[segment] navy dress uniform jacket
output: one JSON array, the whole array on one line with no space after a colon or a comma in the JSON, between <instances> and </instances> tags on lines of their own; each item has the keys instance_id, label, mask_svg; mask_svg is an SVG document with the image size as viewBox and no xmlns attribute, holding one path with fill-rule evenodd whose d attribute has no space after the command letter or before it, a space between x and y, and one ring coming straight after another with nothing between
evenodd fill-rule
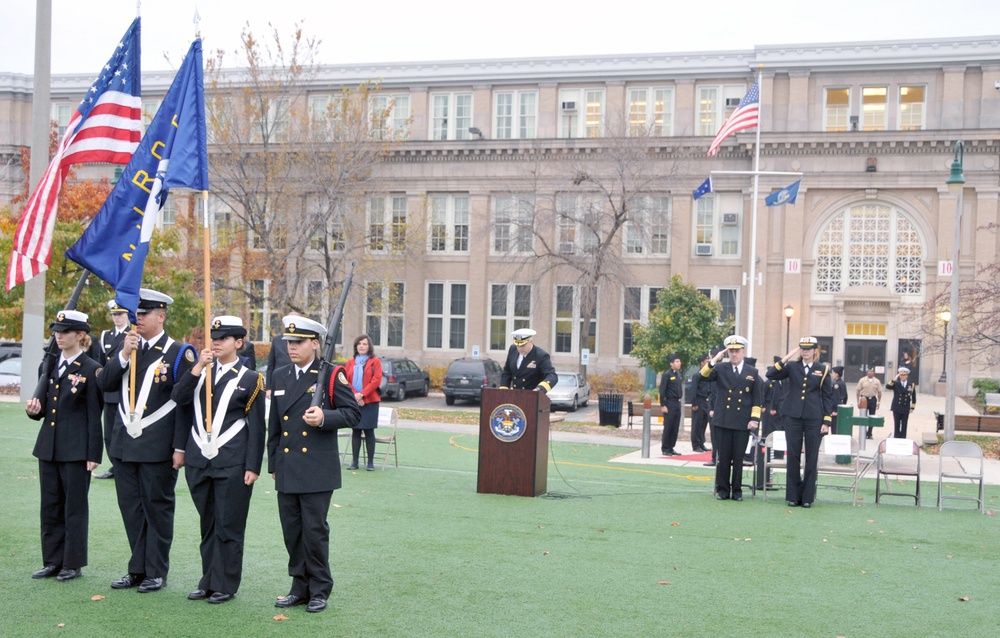
<instances>
[{"instance_id":1,"label":"navy dress uniform jacket","mask_svg":"<svg viewBox=\"0 0 1000 638\"><path fill-rule=\"evenodd\" d=\"M904 389L902 382L890 381L886 383L886 388L893 390L893 398L890 409L893 413L908 414L916 404L916 388L914 383L908 381Z\"/></svg>"},{"instance_id":2,"label":"navy dress uniform jacket","mask_svg":"<svg viewBox=\"0 0 1000 638\"><path fill-rule=\"evenodd\" d=\"M45 400L40 413L29 417L43 421L32 455L43 461L54 462L91 461L100 463L102 459L102 447L101 420L102 400L98 380L101 371L98 363L82 352L66 369L63 375L59 375L57 358L49 377Z\"/></svg>"},{"instance_id":3,"label":"navy dress uniform jacket","mask_svg":"<svg viewBox=\"0 0 1000 638\"><path fill-rule=\"evenodd\" d=\"M832 378L829 365L825 363L813 363L807 378L805 374L804 365L800 360L786 363L777 362L766 371L767 379L778 380L786 380L787 385L779 412L780 416L809 420L821 420L825 424L830 424L832 419L831 415L835 410Z\"/></svg>"},{"instance_id":4,"label":"navy dress uniform jacket","mask_svg":"<svg viewBox=\"0 0 1000 638\"><path fill-rule=\"evenodd\" d=\"M711 423L713 427L741 430L746 430L749 421L760 421L763 399L763 381L756 368L744 363L740 375L735 373L730 363L720 363L711 367L706 364L701 370L701 375L706 382L714 382L716 386L715 398Z\"/></svg>"},{"instance_id":5,"label":"navy dress uniform jacket","mask_svg":"<svg viewBox=\"0 0 1000 638\"><path fill-rule=\"evenodd\" d=\"M538 346L534 346L524 357L520 366L516 366L519 354L516 346L512 345L509 349L505 365L501 377L500 387L518 390L532 390L540 388L547 392L556 385L558 378L549 354Z\"/></svg>"}]
</instances>

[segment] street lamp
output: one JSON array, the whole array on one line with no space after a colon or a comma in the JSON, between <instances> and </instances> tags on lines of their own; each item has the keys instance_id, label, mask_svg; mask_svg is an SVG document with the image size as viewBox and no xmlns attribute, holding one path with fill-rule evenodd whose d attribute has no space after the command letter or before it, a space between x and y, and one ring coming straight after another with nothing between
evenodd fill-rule
<instances>
[{"instance_id":1,"label":"street lamp","mask_svg":"<svg viewBox=\"0 0 1000 638\"><path fill-rule=\"evenodd\" d=\"M790 352L790 323L795 311L795 310L789 303L784 309L784 313L786 320L786 352Z\"/></svg>"},{"instance_id":2,"label":"street lamp","mask_svg":"<svg viewBox=\"0 0 1000 638\"><path fill-rule=\"evenodd\" d=\"M951 317L951 312L948 310L942 310L939 314L944 326L944 352L942 373L939 379L939 383L947 381L947 363L948 359L947 355L948 351L948 328Z\"/></svg>"},{"instance_id":3,"label":"street lamp","mask_svg":"<svg viewBox=\"0 0 1000 638\"><path fill-rule=\"evenodd\" d=\"M954 157L951 167L951 172L946 184L950 192L956 195L956 209L951 279L950 302L950 320L945 347L950 343L953 357L950 362L945 362L946 382L946 408L944 428L944 441L954 440L955 403L956 396L957 327L959 314L959 256L961 236L961 225L965 179L963 173L964 146L962 141L956 141L955 146Z\"/></svg>"}]
</instances>

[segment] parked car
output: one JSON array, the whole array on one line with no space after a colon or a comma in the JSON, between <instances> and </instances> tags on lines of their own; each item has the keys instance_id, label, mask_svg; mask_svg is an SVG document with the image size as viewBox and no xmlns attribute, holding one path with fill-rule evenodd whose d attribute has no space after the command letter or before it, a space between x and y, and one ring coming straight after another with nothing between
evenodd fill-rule
<instances>
[{"instance_id":1,"label":"parked car","mask_svg":"<svg viewBox=\"0 0 1000 638\"><path fill-rule=\"evenodd\" d=\"M503 368L495 361L488 358L469 358L455 359L449 366L444 379L443 390L447 405L454 405L456 398L476 402L481 401L483 387L489 387L494 388L499 387Z\"/></svg>"},{"instance_id":2,"label":"parked car","mask_svg":"<svg viewBox=\"0 0 1000 638\"><path fill-rule=\"evenodd\" d=\"M21 382L21 366L22 360L20 356L13 356L0 361L0 387L13 387L20 388Z\"/></svg>"},{"instance_id":3,"label":"parked car","mask_svg":"<svg viewBox=\"0 0 1000 638\"><path fill-rule=\"evenodd\" d=\"M579 406L586 406L589 402L591 389L588 381L583 375L575 373L557 372L558 378L557 383L547 394L553 408L562 406L571 412L575 412Z\"/></svg>"},{"instance_id":4,"label":"parked car","mask_svg":"<svg viewBox=\"0 0 1000 638\"><path fill-rule=\"evenodd\" d=\"M0 342L0 361L2 361L14 357L21 357L22 351L21 342Z\"/></svg>"},{"instance_id":5,"label":"parked car","mask_svg":"<svg viewBox=\"0 0 1000 638\"><path fill-rule=\"evenodd\" d=\"M415 394L419 396L427 396L430 385L429 374L410 359L404 358L381 358L383 377L381 387L383 399L403 400L407 394Z\"/></svg>"}]
</instances>

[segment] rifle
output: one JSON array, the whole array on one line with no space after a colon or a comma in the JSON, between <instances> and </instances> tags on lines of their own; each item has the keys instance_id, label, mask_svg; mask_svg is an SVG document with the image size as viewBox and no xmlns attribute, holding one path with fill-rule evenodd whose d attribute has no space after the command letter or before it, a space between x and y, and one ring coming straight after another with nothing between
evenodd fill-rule
<instances>
[{"instance_id":1,"label":"rifle","mask_svg":"<svg viewBox=\"0 0 1000 638\"><path fill-rule=\"evenodd\" d=\"M59 350L56 344L54 335L51 335L44 348L38 381L32 397L38 399L44 406L48 385L49 376L56 361ZM65 307L68 310L75 310L84 286L91 272L87 269L83 269L82 273Z\"/></svg>"},{"instance_id":2,"label":"rifle","mask_svg":"<svg viewBox=\"0 0 1000 638\"><path fill-rule=\"evenodd\" d=\"M320 383L332 369L332 362L335 356L336 336L339 330L348 293L351 286L356 262L352 262L349 273L345 279L337 308L333 314L327 329L327 337L323 349L323 355L320 361L320 368L318 378ZM316 407L320 404L323 390L318 387L312 398L311 407ZM334 399L331 395L330 399L331 405Z\"/></svg>"}]
</instances>

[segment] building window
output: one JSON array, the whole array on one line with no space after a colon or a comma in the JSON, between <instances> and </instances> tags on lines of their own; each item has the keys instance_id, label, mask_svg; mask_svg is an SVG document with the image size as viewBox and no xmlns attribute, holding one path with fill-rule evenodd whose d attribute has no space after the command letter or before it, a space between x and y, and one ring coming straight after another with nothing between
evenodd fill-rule
<instances>
[{"instance_id":1,"label":"building window","mask_svg":"<svg viewBox=\"0 0 1000 638\"><path fill-rule=\"evenodd\" d=\"M738 106L747 89L745 84L732 85L698 86L698 117L697 130L699 135L715 136L721 126L729 116Z\"/></svg>"},{"instance_id":2,"label":"building window","mask_svg":"<svg viewBox=\"0 0 1000 638\"><path fill-rule=\"evenodd\" d=\"M925 104L926 86L900 86L899 91L899 112L898 116L899 130L922 130L925 126L925 115L926 111Z\"/></svg>"},{"instance_id":3,"label":"building window","mask_svg":"<svg viewBox=\"0 0 1000 638\"><path fill-rule=\"evenodd\" d=\"M409 135L410 111L410 96L406 94L393 94L391 95L378 95L370 98L369 108L372 136L379 140L406 140Z\"/></svg>"},{"instance_id":4,"label":"building window","mask_svg":"<svg viewBox=\"0 0 1000 638\"><path fill-rule=\"evenodd\" d=\"M674 107L674 88L650 87L652 88L630 88L628 93L629 103L629 136L669 136L673 134L672 122Z\"/></svg>"},{"instance_id":5,"label":"building window","mask_svg":"<svg viewBox=\"0 0 1000 638\"><path fill-rule=\"evenodd\" d=\"M559 254L574 254L580 252L590 252L599 246L601 240L602 200L594 195L579 195L559 194L556 199L556 249Z\"/></svg>"},{"instance_id":6,"label":"building window","mask_svg":"<svg viewBox=\"0 0 1000 638\"><path fill-rule=\"evenodd\" d=\"M630 204L632 213L626 226L625 241L627 254L635 256L651 255L662 256L669 256L669 246L671 203L670 197L665 195L636 196Z\"/></svg>"},{"instance_id":7,"label":"building window","mask_svg":"<svg viewBox=\"0 0 1000 638\"><path fill-rule=\"evenodd\" d=\"M897 295L922 295L924 243L916 227L905 214L893 207L881 204L858 204L834 216L820 234L815 252L814 290L818 293L837 294L850 287L874 287L890 289Z\"/></svg>"},{"instance_id":8,"label":"building window","mask_svg":"<svg viewBox=\"0 0 1000 638\"><path fill-rule=\"evenodd\" d=\"M157 100L143 100L141 103L141 133L144 134L151 123L161 104L161 101Z\"/></svg>"},{"instance_id":9,"label":"building window","mask_svg":"<svg viewBox=\"0 0 1000 638\"><path fill-rule=\"evenodd\" d=\"M846 325L846 336L861 336L868 337L872 336L885 337L887 333L887 323L870 323L848 322Z\"/></svg>"},{"instance_id":10,"label":"building window","mask_svg":"<svg viewBox=\"0 0 1000 638\"><path fill-rule=\"evenodd\" d=\"M164 205L161 209L159 214L158 225L161 228L174 226L176 222L177 206L176 199L172 196L168 194L168 197Z\"/></svg>"},{"instance_id":11,"label":"building window","mask_svg":"<svg viewBox=\"0 0 1000 638\"><path fill-rule=\"evenodd\" d=\"M262 111L260 119L254 125L251 132L251 142L256 143L287 143L289 139L290 104L287 98L265 98L266 109Z\"/></svg>"},{"instance_id":12,"label":"building window","mask_svg":"<svg viewBox=\"0 0 1000 638\"><path fill-rule=\"evenodd\" d=\"M555 303L555 352L577 354L579 338L583 331L583 314L581 310L582 290L579 286L556 286ZM589 348L592 355L596 355L596 339L597 329L596 306L595 301L595 311L591 316L590 327L585 347ZM596 290L592 290L591 295L596 301Z\"/></svg>"},{"instance_id":13,"label":"building window","mask_svg":"<svg viewBox=\"0 0 1000 638\"><path fill-rule=\"evenodd\" d=\"M63 137L73 114L76 110L72 104L66 103L57 103L52 105L52 120L56 125L59 138ZM143 118L144 123L143 130L145 130L145 118Z\"/></svg>"},{"instance_id":14,"label":"building window","mask_svg":"<svg viewBox=\"0 0 1000 638\"><path fill-rule=\"evenodd\" d=\"M714 193L701 198L696 202L695 241L695 256L739 257L741 253L742 203L742 195L738 193Z\"/></svg>"},{"instance_id":15,"label":"building window","mask_svg":"<svg viewBox=\"0 0 1000 638\"><path fill-rule=\"evenodd\" d=\"M403 343L405 286L403 282L368 282L366 289L365 324L367 333L371 339L373 345L389 347L402 347Z\"/></svg>"},{"instance_id":16,"label":"building window","mask_svg":"<svg viewBox=\"0 0 1000 638\"><path fill-rule=\"evenodd\" d=\"M344 251L346 247L346 234L344 222L345 214L340 202L336 201L331 204L328 198L319 194L310 194L305 197L305 208L308 230L310 249L320 251L328 249L332 251Z\"/></svg>"},{"instance_id":17,"label":"building window","mask_svg":"<svg viewBox=\"0 0 1000 638\"><path fill-rule=\"evenodd\" d=\"M843 132L849 130L850 120L850 88L827 88L826 92L824 116L825 120L824 126L824 130L828 132Z\"/></svg>"},{"instance_id":18,"label":"building window","mask_svg":"<svg viewBox=\"0 0 1000 638\"><path fill-rule=\"evenodd\" d=\"M887 102L887 88L883 86L879 87L862 87L862 130L867 131L879 131L886 130Z\"/></svg>"},{"instance_id":19,"label":"building window","mask_svg":"<svg viewBox=\"0 0 1000 638\"><path fill-rule=\"evenodd\" d=\"M403 195L390 195L383 197L375 197L369 198L367 215L368 219L368 248L370 252L402 251L405 246L406 240L407 212L407 197Z\"/></svg>"},{"instance_id":20,"label":"building window","mask_svg":"<svg viewBox=\"0 0 1000 638\"><path fill-rule=\"evenodd\" d=\"M657 302L657 296L661 288L646 286L637 286L624 288L622 318L622 345L621 354L630 355L634 346L634 329L637 324L646 324L650 313L655 309Z\"/></svg>"},{"instance_id":21,"label":"building window","mask_svg":"<svg viewBox=\"0 0 1000 638\"><path fill-rule=\"evenodd\" d=\"M490 284L490 307L489 350L502 351L506 350L508 335L515 330L530 327L531 305L531 284Z\"/></svg>"},{"instance_id":22,"label":"building window","mask_svg":"<svg viewBox=\"0 0 1000 638\"><path fill-rule=\"evenodd\" d=\"M730 330L731 334L735 332L738 316L738 290L735 288L701 287L697 290L707 297L718 302L722 308L720 316L722 321Z\"/></svg>"},{"instance_id":23,"label":"building window","mask_svg":"<svg viewBox=\"0 0 1000 638\"><path fill-rule=\"evenodd\" d=\"M493 204L491 225L492 239L492 250L494 254L507 254L514 253L529 254L533 253L533 225L534 197L529 195L522 196L516 195L495 195L492 199Z\"/></svg>"},{"instance_id":24,"label":"building window","mask_svg":"<svg viewBox=\"0 0 1000 638\"><path fill-rule=\"evenodd\" d=\"M469 128L472 124L473 93L445 93L445 94L431 94L432 113L431 124L431 140L462 140L470 138Z\"/></svg>"},{"instance_id":25,"label":"building window","mask_svg":"<svg viewBox=\"0 0 1000 638\"><path fill-rule=\"evenodd\" d=\"M427 283L426 349L441 349L464 350L466 341L467 283L435 283Z\"/></svg>"},{"instance_id":26,"label":"building window","mask_svg":"<svg viewBox=\"0 0 1000 638\"><path fill-rule=\"evenodd\" d=\"M430 195L429 200L430 213L429 218L430 226L429 230L430 250L434 252L467 252L469 248L470 201L468 195Z\"/></svg>"},{"instance_id":27,"label":"building window","mask_svg":"<svg viewBox=\"0 0 1000 638\"><path fill-rule=\"evenodd\" d=\"M561 89L559 93L559 111L560 115L558 137L563 138L574 138L599 137L603 135L604 117L604 101L605 97L603 89Z\"/></svg>"},{"instance_id":28,"label":"building window","mask_svg":"<svg viewBox=\"0 0 1000 638\"><path fill-rule=\"evenodd\" d=\"M250 324L248 331L251 341L269 341L273 336L282 334L281 314L272 308L269 293L270 279L256 279L249 282L248 293L250 304Z\"/></svg>"},{"instance_id":29,"label":"building window","mask_svg":"<svg viewBox=\"0 0 1000 638\"><path fill-rule=\"evenodd\" d=\"M318 321L323 322L326 315L325 308L327 304L326 288L323 280L309 279L306 283L306 313L308 317Z\"/></svg>"},{"instance_id":30,"label":"building window","mask_svg":"<svg viewBox=\"0 0 1000 638\"><path fill-rule=\"evenodd\" d=\"M538 91L502 91L494 94L494 111L495 115L494 134L495 139L533 139L537 137L536 130L538 103Z\"/></svg>"}]
</instances>

